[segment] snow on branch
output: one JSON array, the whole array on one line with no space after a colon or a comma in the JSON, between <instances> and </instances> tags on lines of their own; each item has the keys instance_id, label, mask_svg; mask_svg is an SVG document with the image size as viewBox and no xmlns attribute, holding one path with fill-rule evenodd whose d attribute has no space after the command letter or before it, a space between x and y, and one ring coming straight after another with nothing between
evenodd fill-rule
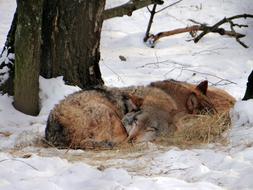
<instances>
[{"instance_id":1,"label":"snow on branch","mask_svg":"<svg viewBox=\"0 0 253 190\"><path fill-rule=\"evenodd\" d=\"M162 0L131 0L126 3L116 7L109 9L105 10L103 14L104 20L109 19L115 17L120 17L126 15L131 16L134 11L142 8L152 4L158 4L160 5L164 3L164 1Z\"/></svg>"}]
</instances>

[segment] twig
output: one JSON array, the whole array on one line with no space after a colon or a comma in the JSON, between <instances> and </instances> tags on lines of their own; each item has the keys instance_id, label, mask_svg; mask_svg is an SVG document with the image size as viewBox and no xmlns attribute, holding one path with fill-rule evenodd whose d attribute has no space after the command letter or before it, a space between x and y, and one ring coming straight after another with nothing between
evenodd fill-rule
<instances>
[{"instance_id":1,"label":"twig","mask_svg":"<svg viewBox=\"0 0 253 190\"><path fill-rule=\"evenodd\" d=\"M192 167L187 167L189 168L178 168L170 169L164 172L164 174L168 174L173 171L184 171Z\"/></svg>"},{"instance_id":2,"label":"twig","mask_svg":"<svg viewBox=\"0 0 253 190\"><path fill-rule=\"evenodd\" d=\"M247 14L240 14L242 15L237 15L227 18L225 16L225 18L221 20L217 23L210 27L209 30L206 30L199 34L194 40L195 44L196 43L203 37L207 34L213 31L218 29L218 27L225 23L229 22L235 19L243 18L247 19L245 18L253 18L253 15ZM243 26L242 24L241 27ZM244 27L246 26L245 24Z\"/></svg>"},{"instance_id":3,"label":"twig","mask_svg":"<svg viewBox=\"0 0 253 190\"><path fill-rule=\"evenodd\" d=\"M24 161L12 158L13 159L6 159L0 160L0 162L11 161L15 161L23 163L28 166L37 171L39 171L37 168L28 163L24 162Z\"/></svg>"},{"instance_id":4,"label":"twig","mask_svg":"<svg viewBox=\"0 0 253 190\"><path fill-rule=\"evenodd\" d=\"M238 84L230 80L226 79L223 78L209 73L201 72L195 70L189 69L183 69L183 70L192 72L204 75L211 76L215 78L222 79L220 80L226 81L232 84Z\"/></svg>"},{"instance_id":5,"label":"twig","mask_svg":"<svg viewBox=\"0 0 253 190\"><path fill-rule=\"evenodd\" d=\"M114 71L108 66L105 64L104 63L105 67L106 67L119 78L117 79L123 83L126 83L124 81L119 74L118 74Z\"/></svg>"},{"instance_id":6,"label":"twig","mask_svg":"<svg viewBox=\"0 0 253 190\"><path fill-rule=\"evenodd\" d=\"M171 63L181 65L183 64L179 63L178 63L169 59L166 59L168 60L153 62L147 63L138 67L135 68L143 68L150 65L162 64L166 65L170 65Z\"/></svg>"},{"instance_id":7,"label":"twig","mask_svg":"<svg viewBox=\"0 0 253 190\"><path fill-rule=\"evenodd\" d=\"M231 20L226 21L231 24L230 25L231 31L235 32L234 27L235 26L242 27L243 25L234 24ZM243 47L248 48L248 46L239 39L243 37L236 36L238 37L235 37L237 42L243 46ZM246 26L248 25L244 25L244 27Z\"/></svg>"},{"instance_id":8,"label":"twig","mask_svg":"<svg viewBox=\"0 0 253 190\"><path fill-rule=\"evenodd\" d=\"M161 12L166 9L179 3L184 0L179 0L167 6L156 12L157 13Z\"/></svg>"},{"instance_id":9,"label":"twig","mask_svg":"<svg viewBox=\"0 0 253 190\"><path fill-rule=\"evenodd\" d=\"M190 68L193 68L193 66L180 63L177 62L172 60L165 60L163 61L155 62L151 63L147 63L141 66L137 67L138 68L143 68L150 65L154 65L161 64L169 65L173 64L178 66L174 67L164 74L165 77L170 73L178 69L180 69L180 72L179 76L184 72L182 71L187 71L200 74L202 75L209 76L219 79L219 81L215 83L212 84L217 85L222 82L227 82L227 84L238 84L230 80L226 79L223 78L216 75L215 75L208 73L198 71Z\"/></svg>"},{"instance_id":10,"label":"twig","mask_svg":"<svg viewBox=\"0 0 253 190\"><path fill-rule=\"evenodd\" d=\"M192 56L200 55L198 54L205 54L203 53L208 54L217 54L217 55L221 53L217 52L217 50L224 50L229 48L225 47L222 47L222 48L208 49L196 52L194 52L193 51Z\"/></svg>"}]
</instances>

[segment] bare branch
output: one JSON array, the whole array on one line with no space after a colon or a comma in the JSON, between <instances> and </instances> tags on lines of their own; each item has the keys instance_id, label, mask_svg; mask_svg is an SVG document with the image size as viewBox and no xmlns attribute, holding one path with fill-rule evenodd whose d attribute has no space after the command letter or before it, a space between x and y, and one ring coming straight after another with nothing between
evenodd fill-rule
<instances>
[{"instance_id":1,"label":"bare branch","mask_svg":"<svg viewBox=\"0 0 253 190\"><path fill-rule=\"evenodd\" d=\"M179 0L167 6L156 12L157 13L161 12L166 9L179 3L184 0Z\"/></svg>"},{"instance_id":2,"label":"bare branch","mask_svg":"<svg viewBox=\"0 0 253 190\"><path fill-rule=\"evenodd\" d=\"M156 41L160 39L161 38L182 33L190 32L193 36L197 31L205 31L210 29L210 27L203 24L199 25L194 25L183 28L180 28L173 30L162 32L159 33L155 35L150 35L148 39L148 42L151 47L154 47ZM236 33L235 31L228 31L222 28L218 28L216 29L211 32L216 33L217 33L221 35L225 35L236 38L240 38L245 37L245 35L240 33ZM196 23L198 22L193 21Z\"/></svg>"},{"instance_id":3,"label":"bare branch","mask_svg":"<svg viewBox=\"0 0 253 190\"><path fill-rule=\"evenodd\" d=\"M105 10L103 14L103 16L104 20L109 19L115 17L120 17L126 15L131 16L133 11L137 10L152 4L158 4L160 5L164 3L163 0L130 0L130 1L122 5L109 9Z\"/></svg>"},{"instance_id":4,"label":"bare branch","mask_svg":"<svg viewBox=\"0 0 253 190\"><path fill-rule=\"evenodd\" d=\"M228 20L228 21L230 24L231 31L235 32L234 26L235 27L236 26L240 27L244 27L248 25L241 25L235 24L231 21L233 20ZM242 37L235 37L237 42L243 46L244 48L248 48L248 46L239 39Z\"/></svg>"},{"instance_id":5,"label":"bare branch","mask_svg":"<svg viewBox=\"0 0 253 190\"><path fill-rule=\"evenodd\" d=\"M144 39L143 40L145 43L147 41L150 35L150 31L152 23L153 23L154 15L156 14L156 10L157 4L154 4L152 10L150 12L150 17L149 21L145 35Z\"/></svg>"},{"instance_id":6,"label":"bare branch","mask_svg":"<svg viewBox=\"0 0 253 190\"><path fill-rule=\"evenodd\" d=\"M148 6L146 7L150 14L151 12L151 10Z\"/></svg>"},{"instance_id":7,"label":"bare branch","mask_svg":"<svg viewBox=\"0 0 253 190\"><path fill-rule=\"evenodd\" d=\"M158 11L156 11L157 4L154 4L152 10L149 9L149 7L147 7L149 12L150 12L150 17L146 32L143 40L144 42L148 42L146 41L148 40L150 36L150 32L153 21L155 14L160 12L168 8L177 4L181 2L183 0L179 0L165 7Z\"/></svg>"},{"instance_id":8,"label":"bare branch","mask_svg":"<svg viewBox=\"0 0 253 190\"><path fill-rule=\"evenodd\" d=\"M226 35L235 38L237 42L241 45L246 48L248 48L248 46L243 42L240 39L246 36L245 34L237 33L234 28L236 27L240 27L240 28L244 27L248 27L248 25L237 24L232 21L232 20L242 18L253 18L253 15L247 14L243 14L239 15L236 15L232 17L222 19L217 23L212 26L209 26L206 24L201 23L191 19L188 20L192 22L197 25L194 25L169 31L161 32L155 35L150 35L146 40L151 47L154 47L156 41L163 37L165 37L177 34L188 32L194 37L194 42L196 43L204 36L209 33L217 33L221 35ZM231 31L225 30L224 28L220 28L220 26L225 23L229 23ZM203 31L197 36L196 38L197 31Z\"/></svg>"},{"instance_id":9,"label":"bare branch","mask_svg":"<svg viewBox=\"0 0 253 190\"><path fill-rule=\"evenodd\" d=\"M28 166L37 171L39 171L39 170L30 164L25 162L25 161L13 158L11 159L6 159L0 160L0 164L1 162L10 161L15 161L23 163Z\"/></svg>"},{"instance_id":10,"label":"bare branch","mask_svg":"<svg viewBox=\"0 0 253 190\"><path fill-rule=\"evenodd\" d=\"M195 68L197 69L193 69L194 67L195 66L189 65L191 64L186 64L178 62L173 60L167 59L168 60L160 61L159 61L147 63L141 66L135 68L144 68L153 65L157 67L159 67L159 65L165 65L170 66L174 65L174 67L164 74L164 78L165 76L167 79L167 75L175 71L175 70L179 70L180 72L181 73L177 76L179 77L183 72L191 72L193 76L197 74L201 75L206 76L212 77L217 79L220 80L212 85L221 85L234 84L238 84L232 81L221 77L214 74L203 72L199 71L198 67L196 67Z\"/></svg>"},{"instance_id":11,"label":"bare branch","mask_svg":"<svg viewBox=\"0 0 253 190\"><path fill-rule=\"evenodd\" d=\"M253 15L247 14L243 14L241 15L237 15L227 18L225 18L220 21L212 26L211 26L209 30L204 31L197 36L194 40L195 44L196 43L203 37L207 34L213 31L214 30L218 29L218 27L225 23L226 23L235 19L244 18L244 19L249 18L253 18Z\"/></svg>"}]
</instances>

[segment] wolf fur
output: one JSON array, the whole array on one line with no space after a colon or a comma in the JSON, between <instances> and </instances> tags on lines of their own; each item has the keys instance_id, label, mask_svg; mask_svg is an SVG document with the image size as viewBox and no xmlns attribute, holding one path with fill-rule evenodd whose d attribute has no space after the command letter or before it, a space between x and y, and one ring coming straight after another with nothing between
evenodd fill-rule
<instances>
[{"instance_id":1,"label":"wolf fur","mask_svg":"<svg viewBox=\"0 0 253 190\"><path fill-rule=\"evenodd\" d=\"M124 90L143 98L143 104L140 111L127 113L122 121L129 135L128 140L137 142L154 140L158 137L168 135L172 135L174 131L183 128L181 121L181 119L189 114L203 114L207 113L210 114L228 111L233 105L235 101L234 98L224 91L213 87L208 89L208 82L204 81L197 85L171 80L167 80L163 81L152 82L148 87L139 87L127 88Z\"/></svg>"},{"instance_id":2,"label":"wolf fur","mask_svg":"<svg viewBox=\"0 0 253 190\"><path fill-rule=\"evenodd\" d=\"M225 91L217 88L215 87L209 87L209 88L207 92L207 96L211 99L214 106L218 113L228 112L234 105L236 100L235 99L235 98Z\"/></svg>"},{"instance_id":3,"label":"wolf fur","mask_svg":"<svg viewBox=\"0 0 253 190\"><path fill-rule=\"evenodd\" d=\"M72 94L55 106L49 115L45 135L48 142L59 148L79 148L83 149L106 148L111 148L122 143L130 141L138 142L155 140L158 137L170 135L176 130L183 127L180 122L181 118L188 114L197 114L206 112L211 113L219 112L227 110L232 107L235 101L234 98L224 91L214 88L208 88L208 84L206 80L197 85L169 80L154 82L147 86L142 86L122 88L101 88L91 89Z\"/></svg>"},{"instance_id":4,"label":"wolf fur","mask_svg":"<svg viewBox=\"0 0 253 190\"><path fill-rule=\"evenodd\" d=\"M122 121L128 133L128 141L134 142L138 142L149 141L156 139L156 138L165 134L172 134L175 130L177 126L174 126L173 117L175 112L178 108L175 101L167 94L163 91L157 88L153 87L142 88L142 91L145 95L141 106L139 111L126 114Z\"/></svg>"},{"instance_id":5,"label":"wolf fur","mask_svg":"<svg viewBox=\"0 0 253 190\"><path fill-rule=\"evenodd\" d=\"M96 89L78 92L69 96L54 107L49 116L45 133L46 139L48 142L59 148L72 148L76 149L79 148L83 149L106 148L112 148L113 146L122 142L127 138L127 132L122 124L121 120L126 113L135 110L137 108L131 99L125 93L114 91L113 92L106 89Z\"/></svg>"},{"instance_id":6,"label":"wolf fur","mask_svg":"<svg viewBox=\"0 0 253 190\"><path fill-rule=\"evenodd\" d=\"M167 81L162 81L158 82L160 87L167 89L166 91L172 96L174 95L175 96L174 90L172 89L179 88L174 86L182 86L185 88L189 89L198 96L199 101L202 102L202 107L205 106L210 107L208 108L212 110L212 106L213 107L214 111L220 113L229 111L234 105L236 100L230 94L223 90L216 87L210 86L208 86L208 81L204 81L197 85L192 84L178 81L170 80L165 80ZM157 85L157 82L152 83ZM182 101L175 97L180 102ZM165 84L160 84L163 83Z\"/></svg>"}]
</instances>

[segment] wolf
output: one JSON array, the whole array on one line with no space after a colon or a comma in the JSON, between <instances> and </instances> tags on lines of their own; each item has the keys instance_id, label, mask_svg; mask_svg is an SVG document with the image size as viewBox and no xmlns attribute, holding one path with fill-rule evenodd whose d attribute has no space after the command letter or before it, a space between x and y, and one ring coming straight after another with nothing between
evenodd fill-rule
<instances>
[{"instance_id":1,"label":"wolf","mask_svg":"<svg viewBox=\"0 0 253 190\"><path fill-rule=\"evenodd\" d=\"M229 110L235 102L235 99L230 95L224 91L213 87L208 88L208 81L203 81L197 85L195 85L188 83L171 80L166 80L162 81L153 82L147 87L138 87L125 89L128 93L143 97L143 103L140 109L136 112L127 113L122 120L123 123L128 133L128 141L135 142L152 141L162 136L167 136L172 135L176 130L180 130L184 127L181 122L181 119L189 114L211 114L224 112Z\"/></svg>"},{"instance_id":2,"label":"wolf","mask_svg":"<svg viewBox=\"0 0 253 190\"><path fill-rule=\"evenodd\" d=\"M183 103L182 99L179 99L183 97L182 96L178 97L176 93L173 92L178 91L178 88L181 88L190 89L191 93L192 93L198 97L198 101L200 102L200 107L205 107L209 109L209 111L213 112L220 113L228 111L232 108L235 103L235 98L225 91L216 87L207 85L209 81L205 80L196 85L189 83L179 81L171 80L166 80L164 81L160 81L152 83L150 84L156 86L163 89L169 94L174 97L176 101L180 104L180 102ZM183 94L187 93L185 90L180 90L186 92Z\"/></svg>"},{"instance_id":3,"label":"wolf","mask_svg":"<svg viewBox=\"0 0 253 190\"><path fill-rule=\"evenodd\" d=\"M128 135L121 121L124 115L130 112L138 109L134 102L135 100L133 96L129 96L126 94L119 91L111 90L104 88L97 88L78 92L70 95L63 100L57 105L54 108L49 115L45 132L45 139L51 144L59 148L88 149L92 149L99 148L104 149L111 148L127 139Z\"/></svg>"},{"instance_id":4,"label":"wolf","mask_svg":"<svg viewBox=\"0 0 253 190\"><path fill-rule=\"evenodd\" d=\"M221 108L229 107L233 102L232 97L226 98L229 96L225 92L215 89L209 89L207 81L203 81L199 85L195 85L182 82L165 80L167 81L161 81L153 82L146 86L142 86L122 88L98 88L90 89L72 94L55 106L49 115L45 134L46 140L53 145L60 148L103 149L110 149L125 142L134 142L153 141L159 137L173 134L175 131L183 127L181 123L181 118L188 114L197 114L206 112L211 113L219 112ZM226 102L221 107L222 102Z\"/></svg>"},{"instance_id":5,"label":"wolf","mask_svg":"<svg viewBox=\"0 0 253 190\"><path fill-rule=\"evenodd\" d=\"M167 94L162 90L155 87L146 87L144 88L138 88L140 94L140 89L142 94L146 94L143 96L142 103L139 110L130 112L125 115L122 120L123 124L127 131L128 135L127 142L138 142L151 141L156 139L156 138L165 134L172 134L175 130L177 126L174 123L174 116L178 108L176 102L172 98L172 97Z\"/></svg>"}]
</instances>

